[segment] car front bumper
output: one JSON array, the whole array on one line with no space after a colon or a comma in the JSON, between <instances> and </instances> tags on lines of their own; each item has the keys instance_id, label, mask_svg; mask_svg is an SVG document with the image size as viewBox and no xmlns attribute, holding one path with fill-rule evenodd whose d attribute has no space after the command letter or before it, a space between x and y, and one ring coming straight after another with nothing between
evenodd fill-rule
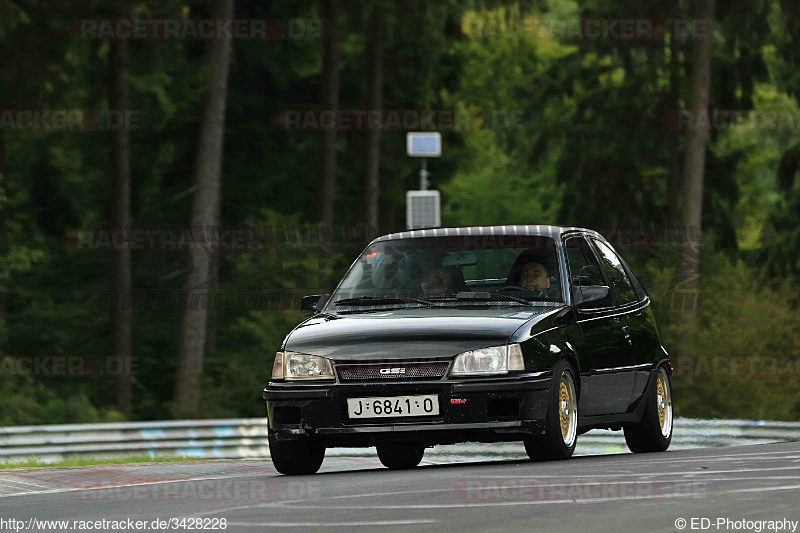
<instances>
[{"instance_id":1,"label":"car front bumper","mask_svg":"<svg viewBox=\"0 0 800 533\"><path fill-rule=\"evenodd\" d=\"M538 375L488 379L335 383L287 383L271 382L263 393L267 406L270 441L314 438L329 447L345 446L349 447L370 446L385 443L413 443L429 445L474 441L489 442L518 440L543 432L551 381L550 377ZM436 393L439 400L439 414L433 416L351 420L347 414L347 399L357 397L388 397Z\"/></svg>"}]
</instances>

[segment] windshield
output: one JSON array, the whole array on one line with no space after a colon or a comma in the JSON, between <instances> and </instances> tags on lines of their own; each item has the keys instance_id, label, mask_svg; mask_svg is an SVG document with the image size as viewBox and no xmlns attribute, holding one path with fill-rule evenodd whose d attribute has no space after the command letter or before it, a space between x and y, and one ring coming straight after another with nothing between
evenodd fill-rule
<instances>
[{"instance_id":1,"label":"windshield","mask_svg":"<svg viewBox=\"0 0 800 533\"><path fill-rule=\"evenodd\" d=\"M330 311L340 311L353 306L362 306L422 307L436 305L460 305L465 302L502 305L534 305L533 302L563 302L555 241L551 237L537 236L494 236L458 236L404 239L384 241L370 245L351 267L337 290L332 295L326 308Z\"/></svg>"}]
</instances>

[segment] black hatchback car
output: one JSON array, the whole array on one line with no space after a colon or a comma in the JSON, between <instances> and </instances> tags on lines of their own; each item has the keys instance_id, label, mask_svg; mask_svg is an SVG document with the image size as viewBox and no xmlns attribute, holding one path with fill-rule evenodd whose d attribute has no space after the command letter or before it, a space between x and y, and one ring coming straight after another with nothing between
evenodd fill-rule
<instances>
[{"instance_id":1,"label":"black hatchback car","mask_svg":"<svg viewBox=\"0 0 800 533\"><path fill-rule=\"evenodd\" d=\"M276 355L269 384L262 394L267 403L270 451L275 468L283 474L304 474L317 472L329 447L376 447L381 462L390 469L409 468L419 465L426 447L463 442L522 441L532 460L563 459L572 456L578 435L594 428L623 430L628 447L635 452L662 451L668 448L672 437L671 366L650 307L649 297L625 262L599 233L587 229L544 226L504 226L417 230L383 236L373 240L354 262L333 294L303 297L302 308L312 315L289 333Z\"/></svg>"}]
</instances>

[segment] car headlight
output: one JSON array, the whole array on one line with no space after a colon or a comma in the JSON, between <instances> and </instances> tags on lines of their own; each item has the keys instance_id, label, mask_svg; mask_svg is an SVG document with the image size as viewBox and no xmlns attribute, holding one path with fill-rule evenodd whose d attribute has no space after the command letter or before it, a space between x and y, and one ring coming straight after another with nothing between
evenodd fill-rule
<instances>
[{"instance_id":1,"label":"car headlight","mask_svg":"<svg viewBox=\"0 0 800 533\"><path fill-rule=\"evenodd\" d=\"M273 366L272 373L272 379L300 380L321 379L333 379L334 375L330 360L323 357L293 352L277 352Z\"/></svg>"},{"instance_id":2,"label":"car headlight","mask_svg":"<svg viewBox=\"0 0 800 533\"><path fill-rule=\"evenodd\" d=\"M468 351L457 355L450 374L454 376L504 374L516 370L524 370L524 363L520 344L511 344Z\"/></svg>"}]
</instances>

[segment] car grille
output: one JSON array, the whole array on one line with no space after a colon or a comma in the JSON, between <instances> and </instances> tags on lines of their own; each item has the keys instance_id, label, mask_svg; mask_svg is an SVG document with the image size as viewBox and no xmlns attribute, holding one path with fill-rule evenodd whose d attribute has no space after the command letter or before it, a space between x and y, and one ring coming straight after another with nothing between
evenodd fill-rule
<instances>
[{"instance_id":1,"label":"car grille","mask_svg":"<svg viewBox=\"0 0 800 533\"><path fill-rule=\"evenodd\" d=\"M397 379L440 379L444 377L448 369L450 361L437 361L413 362L398 361L381 363L348 363L335 365L340 381L384 380Z\"/></svg>"}]
</instances>

